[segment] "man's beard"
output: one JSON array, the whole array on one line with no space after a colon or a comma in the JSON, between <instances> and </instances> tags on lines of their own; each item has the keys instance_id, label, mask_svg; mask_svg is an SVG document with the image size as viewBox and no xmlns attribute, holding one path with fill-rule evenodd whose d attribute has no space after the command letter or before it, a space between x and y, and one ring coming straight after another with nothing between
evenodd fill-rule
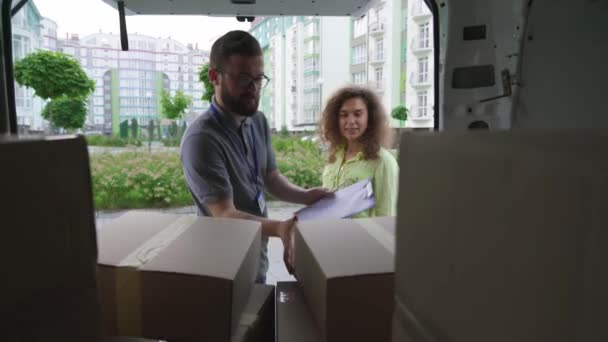
<instances>
[{"instance_id":1,"label":"man's beard","mask_svg":"<svg viewBox=\"0 0 608 342\"><path fill-rule=\"evenodd\" d=\"M227 89L223 88L221 90L222 101L225 109L235 114L248 117L252 116L257 112L259 103L259 97L256 97L254 104L250 104L238 97L233 96L229 93Z\"/></svg>"}]
</instances>

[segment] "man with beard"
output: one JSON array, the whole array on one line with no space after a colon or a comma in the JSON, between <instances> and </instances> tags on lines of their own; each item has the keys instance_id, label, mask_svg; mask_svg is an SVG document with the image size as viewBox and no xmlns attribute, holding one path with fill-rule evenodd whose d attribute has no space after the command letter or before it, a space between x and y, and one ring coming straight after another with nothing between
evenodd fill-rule
<instances>
[{"instance_id":1,"label":"man with beard","mask_svg":"<svg viewBox=\"0 0 608 342\"><path fill-rule=\"evenodd\" d=\"M280 237L285 248L284 259L290 272L292 263L292 233L294 218L285 221L267 220L267 210L264 195L265 190L283 201L304 204L309 204L332 193L322 188L304 189L290 183L278 170L271 144L271 138L266 118L258 109L261 89L271 80L264 74L262 50L256 39L245 31L231 31L214 42L210 56L209 80L214 84L214 95L209 110L194 121L188 128L181 142L181 160L186 182L201 215L255 220L261 222L263 236L261 262L256 281L263 284L268 266L267 253L268 236Z\"/></svg>"}]
</instances>

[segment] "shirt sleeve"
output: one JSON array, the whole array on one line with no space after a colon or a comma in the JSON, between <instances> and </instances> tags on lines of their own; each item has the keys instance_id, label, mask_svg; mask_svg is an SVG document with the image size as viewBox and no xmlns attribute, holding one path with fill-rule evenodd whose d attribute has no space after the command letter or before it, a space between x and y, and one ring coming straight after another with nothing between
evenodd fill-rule
<instances>
[{"instance_id":1,"label":"shirt sleeve","mask_svg":"<svg viewBox=\"0 0 608 342\"><path fill-rule=\"evenodd\" d=\"M395 159L388 151L381 151L379 164L375 172L373 182L375 198L375 216L395 216L398 190L398 184L399 168Z\"/></svg>"},{"instance_id":2,"label":"shirt sleeve","mask_svg":"<svg viewBox=\"0 0 608 342\"><path fill-rule=\"evenodd\" d=\"M217 142L212 139L207 135L203 134L196 134L188 137L182 144L181 159L185 179L192 195L199 206L220 201L228 198L232 198L233 192L228 171L227 171L225 158Z\"/></svg>"}]
</instances>

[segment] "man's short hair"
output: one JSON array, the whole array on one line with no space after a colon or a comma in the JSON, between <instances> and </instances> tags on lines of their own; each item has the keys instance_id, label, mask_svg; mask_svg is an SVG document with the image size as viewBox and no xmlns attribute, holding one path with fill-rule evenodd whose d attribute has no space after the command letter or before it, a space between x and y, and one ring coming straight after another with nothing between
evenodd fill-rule
<instances>
[{"instance_id":1,"label":"man's short hair","mask_svg":"<svg viewBox=\"0 0 608 342\"><path fill-rule=\"evenodd\" d=\"M262 50L259 43L252 35L245 31L235 30L227 33L215 41L212 46L210 56L210 67L216 69L223 70L225 64L232 55L240 55L250 57L262 56Z\"/></svg>"}]
</instances>

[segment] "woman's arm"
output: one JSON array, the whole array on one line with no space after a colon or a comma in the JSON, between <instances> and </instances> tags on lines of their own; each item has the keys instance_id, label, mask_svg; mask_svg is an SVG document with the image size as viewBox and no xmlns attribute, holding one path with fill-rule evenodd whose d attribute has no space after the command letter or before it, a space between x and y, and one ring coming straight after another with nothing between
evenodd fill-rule
<instances>
[{"instance_id":1,"label":"woman's arm","mask_svg":"<svg viewBox=\"0 0 608 342\"><path fill-rule=\"evenodd\" d=\"M373 181L375 200L375 216L396 216L396 207L398 195L398 186L399 168L395 159L388 151L385 150L380 152L379 160L379 164L375 172Z\"/></svg>"}]
</instances>

